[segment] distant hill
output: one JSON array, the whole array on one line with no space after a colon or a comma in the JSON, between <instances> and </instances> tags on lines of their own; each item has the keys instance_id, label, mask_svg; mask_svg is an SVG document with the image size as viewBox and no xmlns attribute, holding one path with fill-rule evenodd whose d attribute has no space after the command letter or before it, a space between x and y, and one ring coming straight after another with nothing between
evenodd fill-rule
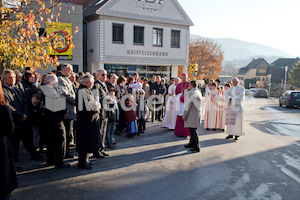
<instances>
[{"instance_id":1,"label":"distant hill","mask_svg":"<svg viewBox=\"0 0 300 200\"><path fill-rule=\"evenodd\" d=\"M272 62L279 58L286 57L296 57L292 55L283 51L268 46L255 43L252 43L235 39L229 38L209 38L221 45L221 47L224 52L224 60L227 61L235 61L237 65L240 60L243 60L242 63L247 62L252 60L252 58L259 58L257 57L265 58L267 62L271 63ZM200 38L204 38L204 37L197 35L195 35L191 34L191 40L199 39Z\"/></svg>"}]
</instances>

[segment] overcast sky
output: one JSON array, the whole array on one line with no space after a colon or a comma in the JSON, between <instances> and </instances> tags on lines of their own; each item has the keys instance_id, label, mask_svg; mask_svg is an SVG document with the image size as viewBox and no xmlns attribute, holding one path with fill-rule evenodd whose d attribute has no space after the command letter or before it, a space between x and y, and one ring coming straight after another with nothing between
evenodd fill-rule
<instances>
[{"instance_id":1,"label":"overcast sky","mask_svg":"<svg viewBox=\"0 0 300 200\"><path fill-rule=\"evenodd\" d=\"M197 34L205 37L218 38L232 38L267 45L279 49L296 56L300 56L300 0L177 0L194 23L194 25L191 29L191 34Z\"/></svg>"}]
</instances>

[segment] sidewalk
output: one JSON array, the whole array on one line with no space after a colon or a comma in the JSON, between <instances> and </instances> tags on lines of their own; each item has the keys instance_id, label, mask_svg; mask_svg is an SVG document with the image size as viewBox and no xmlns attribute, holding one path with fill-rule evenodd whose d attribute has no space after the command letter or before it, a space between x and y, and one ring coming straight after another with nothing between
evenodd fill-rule
<instances>
[{"instance_id":1,"label":"sidewalk","mask_svg":"<svg viewBox=\"0 0 300 200\"><path fill-rule=\"evenodd\" d=\"M142 138L152 137L155 136L163 134L172 134L173 131L171 131L166 128L162 128L163 124L163 122L157 122L153 123L151 122L147 122L146 126L146 130L144 134L141 134L141 136L135 136L134 138L130 138L126 137L126 133L122 133L121 135L115 135L115 138L117 142L116 147L114 150L108 149L105 150L109 153L119 149L128 147L128 145L133 145L135 146L139 144L138 140ZM44 159L41 161L34 161L30 160L30 157L28 153L24 147L22 142L20 143L20 147L19 154L20 162L15 163L16 166L18 170L18 175L34 170L38 170L49 169L54 168L54 166L48 167L50 166L46 166L46 153L42 154L44 155ZM77 165L78 153L74 147L71 148L71 153L75 155L75 159L65 159L65 161L69 163L73 166L76 165L77 168ZM44 150L46 149L45 147ZM95 159L90 159L93 160Z\"/></svg>"}]
</instances>

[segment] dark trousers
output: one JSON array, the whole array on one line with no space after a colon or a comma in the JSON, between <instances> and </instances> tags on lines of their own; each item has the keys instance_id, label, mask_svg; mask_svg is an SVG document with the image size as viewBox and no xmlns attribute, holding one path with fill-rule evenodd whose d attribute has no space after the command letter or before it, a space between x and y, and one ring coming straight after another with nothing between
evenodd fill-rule
<instances>
[{"instance_id":1,"label":"dark trousers","mask_svg":"<svg viewBox=\"0 0 300 200\"><path fill-rule=\"evenodd\" d=\"M8 136L8 139L12 147L14 154L15 159L18 159L19 146L21 139L23 143L25 148L28 152L30 155L31 159L33 159L36 157L37 153L35 148L33 144L33 133L31 127L28 126L27 122L23 122L21 126L23 127L21 128L15 129L13 135Z\"/></svg>"},{"instance_id":2,"label":"dark trousers","mask_svg":"<svg viewBox=\"0 0 300 200\"><path fill-rule=\"evenodd\" d=\"M139 133L145 130L146 126L145 119L139 119L138 122L138 131Z\"/></svg>"},{"instance_id":3,"label":"dark trousers","mask_svg":"<svg viewBox=\"0 0 300 200\"><path fill-rule=\"evenodd\" d=\"M126 119L124 110L122 109L120 105L119 106L119 121L117 125L117 130L121 132L124 132L126 128Z\"/></svg>"},{"instance_id":4,"label":"dark trousers","mask_svg":"<svg viewBox=\"0 0 300 200\"><path fill-rule=\"evenodd\" d=\"M197 128L189 128L191 136L190 139L190 147L191 145L193 149L198 150L200 149L199 141L198 137Z\"/></svg>"},{"instance_id":5,"label":"dark trousers","mask_svg":"<svg viewBox=\"0 0 300 200\"><path fill-rule=\"evenodd\" d=\"M74 119L65 119L63 122L65 127L66 137L66 154L69 154L70 148L69 150L71 140L73 139L71 138L75 138L73 136L74 132L73 134Z\"/></svg>"},{"instance_id":6,"label":"dark trousers","mask_svg":"<svg viewBox=\"0 0 300 200\"><path fill-rule=\"evenodd\" d=\"M66 137L65 128L62 120L61 122L57 122L57 124L51 123L49 123L49 125L47 128L47 162L49 163L53 163L56 165L60 165L63 161L66 151Z\"/></svg>"},{"instance_id":7,"label":"dark trousers","mask_svg":"<svg viewBox=\"0 0 300 200\"><path fill-rule=\"evenodd\" d=\"M156 111L155 116L156 114L155 119L161 121L162 113L163 106L162 109L157 110L159 109L157 108L163 105L161 104L156 104L155 106L156 110L155 113Z\"/></svg>"},{"instance_id":8,"label":"dark trousers","mask_svg":"<svg viewBox=\"0 0 300 200\"><path fill-rule=\"evenodd\" d=\"M79 155L78 160L79 164L84 164L88 162L89 162L89 160L88 153L83 152L79 152Z\"/></svg>"},{"instance_id":9,"label":"dark trousers","mask_svg":"<svg viewBox=\"0 0 300 200\"><path fill-rule=\"evenodd\" d=\"M100 140L101 138L100 145L100 151L104 150L105 146L106 136L108 121L108 118L104 119L101 119L100 126Z\"/></svg>"}]
</instances>

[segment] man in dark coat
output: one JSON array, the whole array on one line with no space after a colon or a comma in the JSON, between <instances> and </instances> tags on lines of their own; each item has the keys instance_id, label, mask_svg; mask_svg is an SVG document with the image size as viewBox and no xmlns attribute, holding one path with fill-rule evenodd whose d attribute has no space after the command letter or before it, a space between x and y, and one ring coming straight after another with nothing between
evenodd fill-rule
<instances>
[{"instance_id":1,"label":"man in dark coat","mask_svg":"<svg viewBox=\"0 0 300 200\"><path fill-rule=\"evenodd\" d=\"M13 134L14 130L14 125L12 116L12 112L9 106L5 105L6 103L3 96L2 86L0 84L0 125L1 129L0 134L0 199L4 199L9 198L10 193L15 189L16 189L18 185L15 168L13 158L13 152L11 147L6 137L7 137Z\"/></svg>"},{"instance_id":2,"label":"man in dark coat","mask_svg":"<svg viewBox=\"0 0 300 200\"><path fill-rule=\"evenodd\" d=\"M76 131L77 137L77 150L79 154L78 163L79 161L78 167L84 169L92 169L92 163L89 162L88 153L93 153L99 151L100 143L100 118L99 114L100 110L100 103L95 99L91 90L94 83L94 79L92 75L85 75L82 79L81 84L79 87L77 97L77 133Z\"/></svg>"},{"instance_id":3,"label":"man in dark coat","mask_svg":"<svg viewBox=\"0 0 300 200\"><path fill-rule=\"evenodd\" d=\"M105 146L106 130L107 130L108 116L107 110L105 110L105 106L103 104L103 99L107 97L108 95L108 91L105 81L106 83L107 75L107 71L104 69L102 69L97 71L97 81L95 81L93 88L94 89L97 91L99 97L100 105L101 103L100 118L100 142L101 140L99 151L95 152L93 152L93 157L98 158L102 158L105 156L110 156L104 150Z\"/></svg>"},{"instance_id":4,"label":"man in dark coat","mask_svg":"<svg viewBox=\"0 0 300 200\"><path fill-rule=\"evenodd\" d=\"M122 94L119 93L121 93L120 89L117 84L118 78L118 76L116 74L112 73L111 73L109 78L109 82L106 82L107 88L109 91L112 87L113 89L114 87L115 95L117 98Z\"/></svg>"},{"instance_id":5,"label":"man in dark coat","mask_svg":"<svg viewBox=\"0 0 300 200\"><path fill-rule=\"evenodd\" d=\"M14 152L14 157L15 161L19 161L18 155L19 147L20 140L22 140L24 146L29 153L32 160L39 160L43 157L38 154L33 144L33 135L28 118L28 112L29 114L27 102L24 96L23 92L15 87L15 74L13 70L5 69L2 75L2 82L4 98L9 105L12 110L15 127L14 134L8 137L9 140Z\"/></svg>"},{"instance_id":6,"label":"man in dark coat","mask_svg":"<svg viewBox=\"0 0 300 200\"><path fill-rule=\"evenodd\" d=\"M165 98L163 98L167 91L165 85L166 84L161 83L161 78L162 77L158 76L156 78L156 83L154 84L154 88L156 92L156 95L160 96L159 97L162 101L162 102L156 102L155 107L157 108L156 111L156 120L161 121L162 121L161 116L162 118L162 109L157 109L161 106L162 106L163 100Z\"/></svg>"},{"instance_id":7,"label":"man in dark coat","mask_svg":"<svg viewBox=\"0 0 300 200\"><path fill-rule=\"evenodd\" d=\"M74 135L73 134L73 130L74 120L76 117L76 112L75 108L76 102L76 96L75 92L73 88L73 85L69 78L72 74L73 70L73 66L70 64L68 64L67 63L62 65L61 72L61 76L58 77L58 93L66 98L66 107L68 112L66 116L64 118L64 123L66 134L66 158L75 158L73 157L75 156L70 153L70 143Z\"/></svg>"}]
</instances>

